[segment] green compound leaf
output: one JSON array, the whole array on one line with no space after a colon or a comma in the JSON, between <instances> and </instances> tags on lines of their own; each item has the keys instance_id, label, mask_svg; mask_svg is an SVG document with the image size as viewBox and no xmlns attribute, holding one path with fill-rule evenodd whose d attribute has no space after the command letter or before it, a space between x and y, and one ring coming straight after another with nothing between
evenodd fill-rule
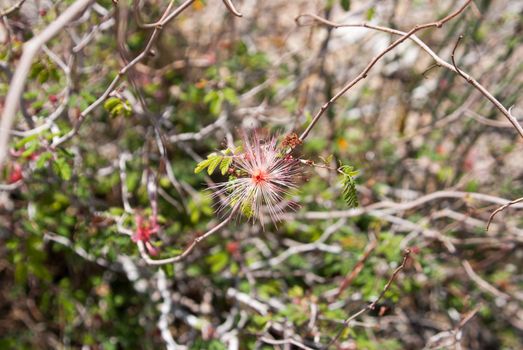
<instances>
[{"instance_id":1,"label":"green compound leaf","mask_svg":"<svg viewBox=\"0 0 523 350\"><path fill-rule=\"evenodd\" d=\"M198 163L194 171L196 175L197 174L199 173L208 167L211 161L212 160L208 158L208 159L202 161Z\"/></svg>"},{"instance_id":2,"label":"green compound leaf","mask_svg":"<svg viewBox=\"0 0 523 350\"><path fill-rule=\"evenodd\" d=\"M233 161L232 155L235 153L230 149L228 148L222 151L208 155L206 159L198 163L194 171L196 174L206 169L208 174L208 175L212 175L219 166L221 174L224 175L227 173Z\"/></svg>"},{"instance_id":3,"label":"green compound leaf","mask_svg":"<svg viewBox=\"0 0 523 350\"><path fill-rule=\"evenodd\" d=\"M348 165L344 165L339 168L342 173L342 177L341 181L342 187L342 192L343 198L349 207L350 208L354 208L359 206L359 202L357 194L356 185L354 177L360 172L356 170L355 171L354 167Z\"/></svg>"}]
</instances>

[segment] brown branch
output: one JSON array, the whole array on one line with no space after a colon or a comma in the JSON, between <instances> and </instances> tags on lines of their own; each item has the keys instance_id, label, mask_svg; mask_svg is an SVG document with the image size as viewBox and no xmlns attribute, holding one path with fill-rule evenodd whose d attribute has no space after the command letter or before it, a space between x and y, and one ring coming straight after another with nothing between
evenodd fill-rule
<instances>
[{"instance_id":1,"label":"brown branch","mask_svg":"<svg viewBox=\"0 0 523 350\"><path fill-rule=\"evenodd\" d=\"M366 248L363 254L359 259L354 267L346 276L339 287L334 297L338 298L341 294L353 281L359 274L363 268L365 263L372 253L377 246L377 239L374 237L369 243Z\"/></svg>"},{"instance_id":2,"label":"brown branch","mask_svg":"<svg viewBox=\"0 0 523 350\"><path fill-rule=\"evenodd\" d=\"M238 17L242 17L243 16L235 7L231 0L222 0L224 4L232 14Z\"/></svg>"},{"instance_id":3,"label":"brown branch","mask_svg":"<svg viewBox=\"0 0 523 350\"><path fill-rule=\"evenodd\" d=\"M196 0L187 0L171 12L172 3L170 3L158 22L154 23L154 29L144 50L130 62L122 68L102 95L93 103L80 113L78 120L72 130L67 133L53 142L52 146L56 147L69 140L77 134L87 115L103 102L108 97L122 77L131 69L145 58L158 38L159 35L164 26L179 15L191 5ZM237 15L239 14L230 1L224 3L230 11ZM150 25L144 24L142 25L146 27Z\"/></svg>"},{"instance_id":4,"label":"brown branch","mask_svg":"<svg viewBox=\"0 0 523 350\"><path fill-rule=\"evenodd\" d=\"M496 209L490 216L487 223L486 230L487 232L495 215L513 205L523 202L523 197L520 198L516 199L505 204Z\"/></svg>"},{"instance_id":5,"label":"brown branch","mask_svg":"<svg viewBox=\"0 0 523 350\"><path fill-rule=\"evenodd\" d=\"M392 214L413 209L432 201L440 199L460 199L466 201L472 200L502 205L510 204L510 201L500 197L479 193L448 190L443 190L427 194L407 202L400 202L384 201L371 204L367 206L344 210L316 211L311 211L301 214L288 215L284 219L289 219L297 217L309 220L321 220L337 218L348 218L373 213L376 215ZM517 208L523 208L523 204L517 203L512 203Z\"/></svg>"},{"instance_id":6,"label":"brown branch","mask_svg":"<svg viewBox=\"0 0 523 350\"><path fill-rule=\"evenodd\" d=\"M503 105L482 86L475 80L469 75L465 73L457 67L455 60L455 52L460 42L463 38L462 34L458 38L452 51L451 58L453 66L456 72L471 85L476 88L496 106L505 116L509 121L517 130L521 137L523 137L523 129L516 118L511 114L512 106L507 110Z\"/></svg>"},{"instance_id":7,"label":"brown branch","mask_svg":"<svg viewBox=\"0 0 523 350\"><path fill-rule=\"evenodd\" d=\"M313 350L313 349L303 344L296 340L291 338L278 340L274 339L271 339L267 337L263 337L259 339L261 342L266 343L272 345L292 345L298 348L305 350Z\"/></svg>"},{"instance_id":8,"label":"brown branch","mask_svg":"<svg viewBox=\"0 0 523 350\"><path fill-rule=\"evenodd\" d=\"M469 76L465 76L463 72L458 68L456 63L455 60L455 52L460 42L463 38L463 34L458 37L458 39L455 44L451 54L451 60L456 72L461 76L468 82L470 83L471 81Z\"/></svg>"},{"instance_id":9,"label":"brown branch","mask_svg":"<svg viewBox=\"0 0 523 350\"><path fill-rule=\"evenodd\" d=\"M144 243L142 241L138 241L137 244L141 255L145 262L150 265L164 265L178 262L186 258L199 243L218 231L227 225L232 219L239 209L239 205L231 211L231 212L224 220L214 227L203 234L194 239L188 247L180 254L169 258L157 260L153 259L147 254Z\"/></svg>"},{"instance_id":10,"label":"brown branch","mask_svg":"<svg viewBox=\"0 0 523 350\"><path fill-rule=\"evenodd\" d=\"M442 19L438 21L419 25L417 25L391 44L384 50L374 57L371 61L359 75L351 81L346 84L339 92L328 101L322 105L320 109L316 114L311 122L304 132L300 135L300 140L304 140L326 110L339 98L360 81L366 78L369 72L380 59L393 49L402 43L414 34L420 30L433 27L440 28L446 23L463 12L472 1L473 0L467 0L460 8ZM299 20L299 16L296 20Z\"/></svg>"},{"instance_id":11,"label":"brown branch","mask_svg":"<svg viewBox=\"0 0 523 350\"><path fill-rule=\"evenodd\" d=\"M523 137L523 127L520 125L518 120L512 115L511 111L512 107L508 109L504 107L502 103L497 100L488 90L475 79L467 73L444 60L435 53L431 48L415 35L412 35L408 38L413 41L436 61L436 66L443 67L451 71L460 75L475 88L497 108L507 119L517 131L520 136ZM374 25L366 23L355 23L343 24L330 21L313 14L305 14L297 17L295 21L299 22L299 18L304 18L306 17L330 27L338 28L359 27L373 29L382 32L404 36L408 34L399 30ZM300 25L306 25L302 23L297 23Z\"/></svg>"},{"instance_id":12,"label":"brown branch","mask_svg":"<svg viewBox=\"0 0 523 350\"><path fill-rule=\"evenodd\" d=\"M450 348L454 345L458 343L463 329L468 322L478 313L482 306L481 304L473 309L462 315L462 318L458 325L456 325L453 329L441 332L436 334L430 338L427 343L423 349L426 350L433 349ZM457 347L458 350L461 347Z\"/></svg>"},{"instance_id":13,"label":"brown branch","mask_svg":"<svg viewBox=\"0 0 523 350\"><path fill-rule=\"evenodd\" d=\"M379 295L374 301L363 308L348 318L344 321L342 327L333 339L322 349L326 350L334 344L341 336L343 332L349 325L351 321L352 321L361 315L369 311L374 310L378 302L382 299L386 292L387 292L399 273L405 268L406 264L410 257L411 252L410 249L405 249L402 261L400 265L395 269Z\"/></svg>"}]
</instances>

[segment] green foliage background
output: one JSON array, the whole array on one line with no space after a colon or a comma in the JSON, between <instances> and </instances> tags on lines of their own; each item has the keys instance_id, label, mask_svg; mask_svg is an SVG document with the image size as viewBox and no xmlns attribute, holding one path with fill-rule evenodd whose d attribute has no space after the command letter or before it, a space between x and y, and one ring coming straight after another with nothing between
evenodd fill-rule
<instances>
[{"instance_id":1,"label":"green foliage background","mask_svg":"<svg viewBox=\"0 0 523 350\"><path fill-rule=\"evenodd\" d=\"M48 144L73 128L80 112L102 94L122 65L114 29L101 30L87 47L72 56L73 38L64 31L47 46L65 62L74 55L74 64L69 79L58 64L42 52L33 65L23 99L24 109L40 125L65 101L65 110L49 129L31 136L11 138L12 157L1 178L7 183L15 163L23 167L23 181L13 190L0 192L0 349L62 348L67 349L154 349L166 347L157 325L163 300L158 290L159 270L165 272L174 306L169 313L169 328L176 342L193 349L227 349L227 345L215 331L229 321L242 349L270 349L258 340L263 336L283 337L275 325L284 325L314 349L338 333L342 321L378 296L401 259L405 242L417 248L410 262L385 295L386 316L370 313L342 333L339 349L422 349L433 335L457 327L462 316L477 307L479 311L463 330L462 346L472 349L517 349L523 346L521 310L521 214L511 209L491 234L483 226L495 206L469 198L439 200L396 214L419 228L414 230L368 212L346 218L310 219L308 213L344 211L378 202L400 202L445 189L484 193L511 199L523 196L521 144L511 128L497 128L467 116L441 125L442 120L465 104L485 119L499 122L496 111L457 76L443 69L429 69L432 61L419 58L404 65L409 47L392 52L362 85L351 91L332 108L297 152L318 163L347 164L342 174L309 166L299 189L289 199L301 205L296 212L289 211L285 220L264 230L243 218L205 241L183 263L158 267L145 265L129 234L135 231L135 218L122 203L122 188L127 189L132 210L147 218L153 214L148 186L152 177L158 187L158 218L161 230L153 241L162 258L179 254L195 237L223 219L216 211L206 183L226 180L226 158L207 155L228 148L227 138L238 139L240 129L259 129L271 135L303 130L317 109L373 57L366 38L351 41L349 32L331 32L321 27L296 27L292 19L307 10L342 19L351 10L363 19L406 30L422 20L427 22L446 14L455 2L388 1L385 8L362 1L260 1L244 19L233 19L219 1L199 1L164 29L153 56L137 66L106 102L92 113L73 140L54 150ZM523 66L520 59L522 9L506 8L508 1L476 1L478 16L471 11L441 29L419 35L441 55L446 54L458 35L464 32L463 53L475 53L459 63L485 84L507 107L521 100ZM71 1L55 2L34 21L21 11L8 17L14 28L11 44L0 47L0 59L10 70L16 67L24 42L51 22ZM134 17L128 13L126 44L130 58L141 52L151 31L139 28ZM332 293L355 266L373 236L379 243L351 285L332 301ZM463 271L462 260L467 258L481 277L512 298L503 301L482 289ZM338 227L324 243L335 249L312 249L271 264L292 245L314 243L334 226ZM93 10L70 30L82 36L105 19ZM270 306L265 316L229 295L232 289ZM147 0L141 10L147 23L159 18L167 3ZM435 230L455 243L459 250L451 255L442 242L416 230ZM5 96L9 87L8 73L0 81L0 96ZM459 218L435 215L445 209L461 214ZM107 11L115 11L112 1L97 2ZM316 322L311 328L312 304L317 306ZM20 114L17 131L28 128ZM125 180L121 176L121 155L125 157ZM397 63L399 68L391 72L385 68ZM166 152L159 146L158 129ZM429 90L422 98L420 86Z\"/></svg>"}]
</instances>

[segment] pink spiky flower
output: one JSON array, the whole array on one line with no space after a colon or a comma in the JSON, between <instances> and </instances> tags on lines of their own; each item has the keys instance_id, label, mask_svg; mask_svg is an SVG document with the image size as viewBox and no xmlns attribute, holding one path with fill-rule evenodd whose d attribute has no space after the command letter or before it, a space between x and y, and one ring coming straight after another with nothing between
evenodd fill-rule
<instances>
[{"instance_id":1,"label":"pink spiky flower","mask_svg":"<svg viewBox=\"0 0 523 350\"><path fill-rule=\"evenodd\" d=\"M142 241L150 255L154 256L158 255L159 251L150 241L151 235L157 233L160 228L154 216L150 221L145 220L141 215L136 215L135 220L136 226L136 230L132 236L132 240L135 242Z\"/></svg>"},{"instance_id":2,"label":"pink spiky flower","mask_svg":"<svg viewBox=\"0 0 523 350\"><path fill-rule=\"evenodd\" d=\"M282 213L286 206L294 206L294 202L283 203L284 196L289 194L291 190L297 187L297 180L301 172L299 162L286 152L286 148L280 145L274 137L266 141L261 140L256 132L251 139L244 135L242 152L232 155L232 165L229 171L233 174L228 181L212 186L216 191L213 196L222 198L222 205L219 212L227 208L246 214L253 219L259 219L264 227L264 218L263 211L265 207L274 222L280 221Z\"/></svg>"}]
</instances>

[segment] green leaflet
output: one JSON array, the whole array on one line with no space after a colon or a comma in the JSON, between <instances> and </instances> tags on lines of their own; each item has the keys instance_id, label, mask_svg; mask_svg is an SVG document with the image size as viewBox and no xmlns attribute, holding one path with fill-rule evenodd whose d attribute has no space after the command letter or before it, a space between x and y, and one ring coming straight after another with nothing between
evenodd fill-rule
<instances>
[{"instance_id":1,"label":"green leaflet","mask_svg":"<svg viewBox=\"0 0 523 350\"><path fill-rule=\"evenodd\" d=\"M232 157L224 157L220 165L221 174L224 175L227 173L229 168L232 163Z\"/></svg>"},{"instance_id":2,"label":"green leaflet","mask_svg":"<svg viewBox=\"0 0 523 350\"><path fill-rule=\"evenodd\" d=\"M104 109L109 112L111 117L116 117L122 115L128 117L132 115L132 109L130 104L128 101L124 101L119 98L115 97L109 97L104 103Z\"/></svg>"},{"instance_id":3,"label":"green leaflet","mask_svg":"<svg viewBox=\"0 0 523 350\"><path fill-rule=\"evenodd\" d=\"M356 185L354 177L360 172L353 167L348 165L342 165L339 169L342 173L342 177L341 181L342 187L342 192L343 198L349 207L350 208L354 208L359 206L359 202L357 194Z\"/></svg>"},{"instance_id":4,"label":"green leaflet","mask_svg":"<svg viewBox=\"0 0 523 350\"><path fill-rule=\"evenodd\" d=\"M224 175L227 173L232 163L233 159L231 155L233 153L229 148L221 152L216 153L212 153L208 155L206 159L198 163L194 171L197 174L201 172L207 168L208 175L212 175L217 168L219 167L221 174Z\"/></svg>"}]
</instances>

